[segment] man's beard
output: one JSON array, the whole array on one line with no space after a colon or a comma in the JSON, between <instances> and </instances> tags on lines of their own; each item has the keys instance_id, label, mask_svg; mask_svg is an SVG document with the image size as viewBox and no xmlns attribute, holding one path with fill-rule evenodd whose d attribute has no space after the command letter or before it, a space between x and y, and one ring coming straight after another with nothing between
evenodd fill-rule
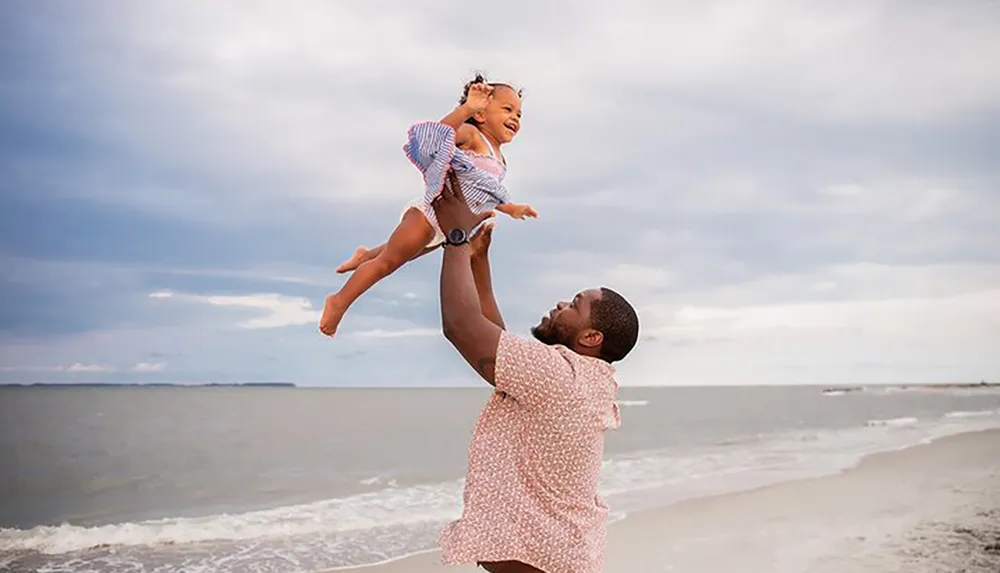
<instances>
[{"instance_id":1,"label":"man's beard","mask_svg":"<svg viewBox=\"0 0 1000 573\"><path fill-rule=\"evenodd\" d=\"M562 341L555 328L549 328L547 332L541 329L541 325L537 325L531 328L531 333L535 339L544 344L551 345L561 344Z\"/></svg>"}]
</instances>

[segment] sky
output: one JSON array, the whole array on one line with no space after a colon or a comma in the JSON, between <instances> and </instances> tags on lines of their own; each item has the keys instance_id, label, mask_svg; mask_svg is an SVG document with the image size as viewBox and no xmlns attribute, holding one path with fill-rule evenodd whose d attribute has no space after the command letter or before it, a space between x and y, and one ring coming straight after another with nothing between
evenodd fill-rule
<instances>
[{"instance_id":1,"label":"sky","mask_svg":"<svg viewBox=\"0 0 1000 573\"><path fill-rule=\"evenodd\" d=\"M409 125L446 116L476 70L524 88L522 131L505 149L513 198L536 207L540 219L517 221L499 214L492 251L495 289L509 329L523 336L554 304L590 287L609 286L633 301L641 317L641 342L617 370L621 385L913 383L1000 380L1000 2L990 0L640 1L401 2L240 1L90 2L4 1L0 11L0 382L289 382L313 386L473 386L482 384L440 333L439 252L406 266L360 298L331 340L316 330L322 299L345 281L332 271L360 245L377 245L393 230L405 202L422 194L422 178L401 152Z\"/></svg>"}]
</instances>

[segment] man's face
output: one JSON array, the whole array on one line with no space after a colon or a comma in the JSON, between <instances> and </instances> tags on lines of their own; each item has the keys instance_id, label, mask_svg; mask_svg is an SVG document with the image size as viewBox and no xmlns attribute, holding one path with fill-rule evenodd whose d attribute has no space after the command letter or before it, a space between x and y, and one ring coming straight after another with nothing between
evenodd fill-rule
<instances>
[{"instance_id":1,"label":"man's face","mask_svg":"<svg viewBox=\"0 0 1000 573\"><path fill-rule=\"evenodd\" d=\"M600 299L601 293L599 289L591 289L579 293L569 302L560 301L531 331L534 337L542 343L550 345L560 344L572 349L581 333L590 327L591 306L593 302Z\"/></svg>"}]
</instances>

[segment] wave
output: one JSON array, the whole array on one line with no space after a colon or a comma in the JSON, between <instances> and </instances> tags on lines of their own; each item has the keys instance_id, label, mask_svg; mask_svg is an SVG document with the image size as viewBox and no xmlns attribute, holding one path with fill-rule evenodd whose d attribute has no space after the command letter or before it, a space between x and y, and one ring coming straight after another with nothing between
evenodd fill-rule
<instances>
[{"instance_id":1,"label":"wave","mask_svg":"<svg viewBox=\"0 0 1000 573\"><path fill-rule=\"evenodd\" d=\"M841 396L850 393L866 392L868 388L861 386L856 386L854 387L835 387L827 388L822 391L822 394L828 396Z\"/></svg>"},{"instance_id":2,"label":"wave","mask_svg":"<svg viewBox=\"0 0 1000 573\"><path fill-rule=\"evenodd\" d=\"M870 420L866 422L866 426L870 427L889 426L909 426L917 423L919 419L912 417L896 417L898 418L884 419L885 420L876 419Z\"/></svg>"},{"instance_id":3,"label":"wave","mask_svg":"<svg viewBox=\"0 0 1000 573\"><path fill-rule=\"evenodd\" d=\"M617 402L619 406L625 407L646 406L649 404L649 400L618 400Z\"/></svg>"},{"instance_id":4,"label":"wave","mask_svg":"<svg viewBox=\"0 0 1000 573\"><path fill-rule=\"evenodd\" d=\"M361 564L363 565L346 565L328 568L328 572L362 569L382 566L414 557L438 551L436 548L428 548L422 550L414 551L391 557L377 561Z\"/></svg>"},{"instance_id":5,"label":"wave","mask_svg":"<svg viewBox=\"0 0 1000 573\"><path fill-rule=\"evenodd\" d=\"M945 414L945 418L974 418L1000 415L1000 410L982 410L980 411L955 411Z\"/></svg>"},{"instance_id":6,"label":"wave","mask_svg":"<svg viewBox=\"0 0 1000 573\"><path fill-rule=\"evenodd\" d=\"M128 546L195 543L213 541L230 541L312 534L326 534L445 521L456 518L460 513L459 499L462 480L452 482L385 490L305 504L234 514L223 514L184 518L170 518L88 527L65 524L54 526L38 526L27 530L0 528L0 552L15 551L35 551L46 554L59 554L106 546Z\"/></svg>"},{"instance_id":7,"label":"wave","mask_svg":"<svg viewBox=\"0 0 1000 573\"><path fill-rule=\"evenodd\" d=\"M179 518L168 518L89 527L66 524L55 526L38 526L27 530L0 528L0 552L29 550L49 554L58 554L105 546L130 546L228 541L369 530L380 528L445 522L460 516L462 480L406 487L394 487L384 474L365 481L372 485L385 484L385 488L352 496L251 512ZM857 460L864 454L895 447L894 443L913 443L910 432L902 432L903 442L893 441L897 434L869 433L878 430L894 431L919 424L916 417L900 417L882 420L873 419L857 430L839 430L787 432L773 435L747 435L686 451L668 450L637 452L607 459L603 465L601 491L607 497L713 477L743 474L763 469L772 473L777 468L814 467L831 468L821 459L825 456L839 463L845 459ZM970 418L971 423L994 412L953 412L946 415L948 419Z\"/></svg>"},{"instance_id":8,"label":"wave","mask_svg":"<svg viewBox=\"0 0 1000 573\"><path fill-rule=\"evenodd\" d=\"M875 395L891 395L903 393L910 393L955 396L976 396L1000 394L1000 385L992 384L914 384L912 385L897 385L869 388L868 391Z\"/></svg>"},{"instance_id":9,"label":"wave","mask_svg":"<svg viewBox=\"0 0 1000 573\"><path fill-rule=\"evenodd\" d=\"M66 524L26 529L0 529L0 557L24 555L28 552L45 554L48 569L57 565L71 568L97 558L124 563L160 563L182 553L186 569L225 572L253 570L281 573L363 565L396 558L432 547L442 525L460 515L463 479L408 487L391 487L389 474L380 474L367 479L376 490L352 496L257 511L183 518L178 517L87 527ZM830 474L849 468L869 454L913 446L945 435L1000 426L1000 418L983 411L953 412L925 420L909 417L870 420L853 428L804 430L739 436L710 445L691 445L612 456L603 463L600 490L615 510L614 520L635 511L687 499L748 489L783 481ZM283 559L263 569L256 565L279 553Z\"/></svg>"},{"instance_id":10,"label":"wave","mask_svg":"<svg viewBox=\"0 0 1000 573\"><path fill-rule=\"evenodd\" d=\"M368 478L362 479L357 482L361 485L370 486L384 485L390 487L397 487L398 485L397 481L388 474L379 474Z\"/></svg>"}]
</instances>

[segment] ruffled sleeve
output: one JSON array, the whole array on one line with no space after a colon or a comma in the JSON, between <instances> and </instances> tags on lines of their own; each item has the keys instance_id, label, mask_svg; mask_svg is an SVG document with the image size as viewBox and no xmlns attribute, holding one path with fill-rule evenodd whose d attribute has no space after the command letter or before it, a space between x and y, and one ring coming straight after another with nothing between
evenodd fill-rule
<instances>
[{"instance_id":1,"label":"ruffled sleeve","mask_svg":"<svg viewBox=\"0 0 1000 573\"><path fill-rule=\"evenodd\" d=\"M413 165L423 173L427 195L436 195L442 187L448 167L451 163L456 151L455 142L456 133L453 128L440 122L429 122L418 123L410 127L407 134L407 141L403 148L407 157Z\"/></svg>"}]
</instances>

